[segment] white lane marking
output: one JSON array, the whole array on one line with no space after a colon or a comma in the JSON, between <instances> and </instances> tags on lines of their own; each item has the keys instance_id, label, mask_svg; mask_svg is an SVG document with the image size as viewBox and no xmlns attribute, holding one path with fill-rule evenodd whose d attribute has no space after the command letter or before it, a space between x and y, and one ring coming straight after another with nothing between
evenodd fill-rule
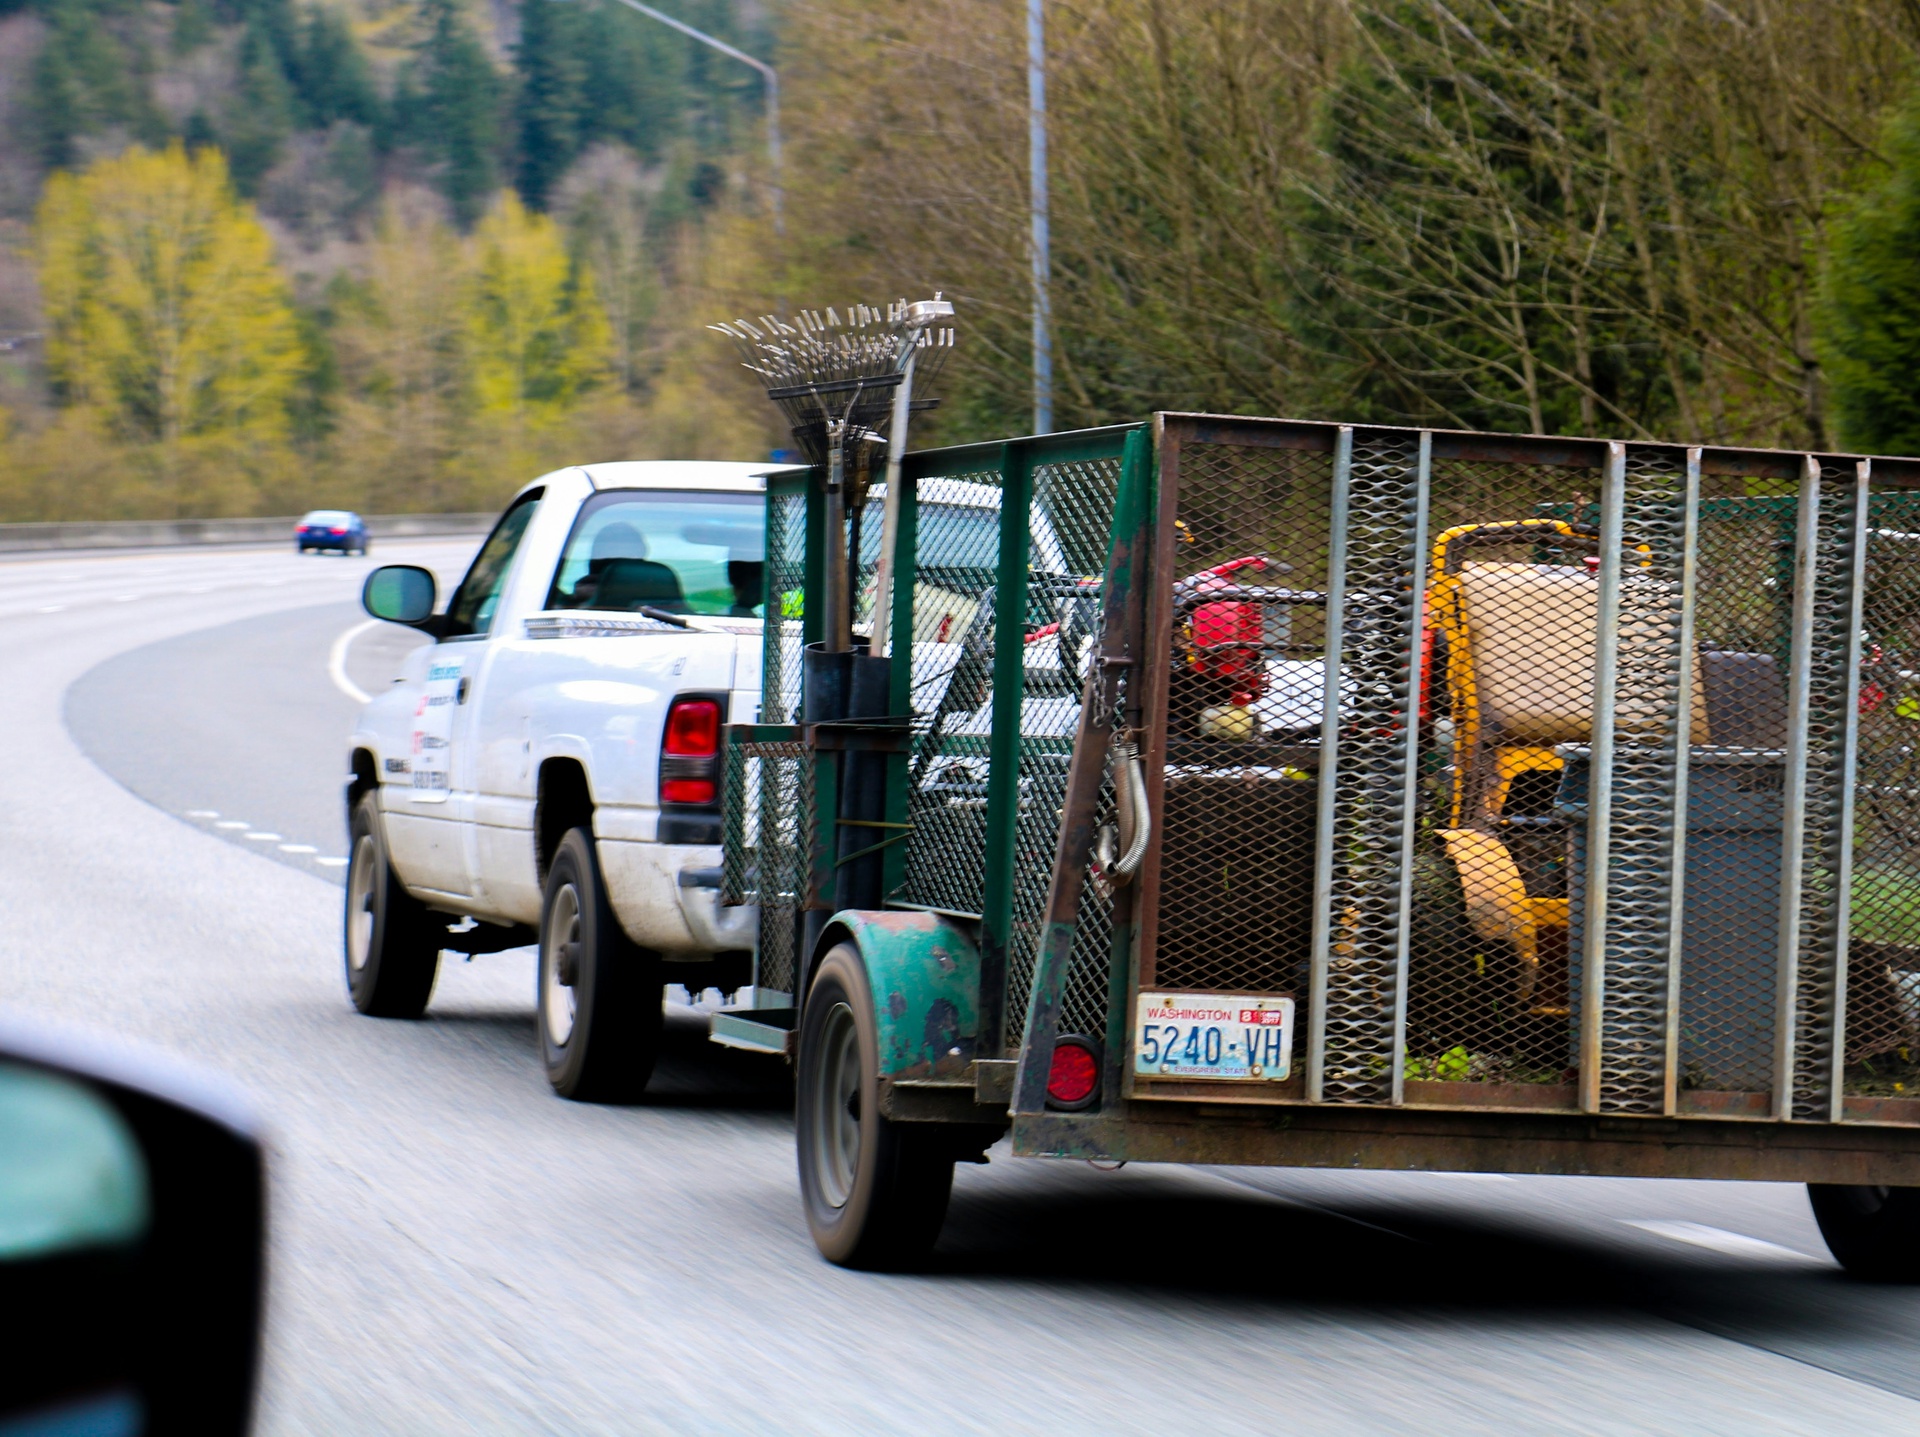
<instances>
[{"instance_id":1,"label":"white lane marking","mask_svg":"<svg viewBox=\"0 0 1920 1437\"><path fill-rule=\"evenodd\" d=\"M210 810L188 810L184 815L190 818L201 819L217 819L219 815L218 811Z\"/></svg>"},{"instance_id":2,"label":"white lane marking","mask_svg":"<svg viewBox=\"0 0 1920 1437\"><path fill-rule=\"evenodd\" d=\"M218 822L215 826L222 829L247 829L252 826L244 821L232 820Z\"/></svg>"},{"instance_id":3,"label":"white lane marking","mask_svg":"<svg viewBox=\"0 0 1920 1437\"><path fill-rule=\"evenodd\" d=\"M133 602L142 596L137 594L124 594L115 597L113 602L118 603Z\"/></svg>"},{"instance_id":4,"label":"white lane marking","mask_svg":"<svg viewBox=\"0 0 1920 1437\"><path fill-rule=\"evenodd\" d=\"M294 854L312 854L317 852L316 846L296 843L281 843L278 851Z\"/></svg>"},{"instance_id":5,"label":"white lane marking","mask_svg":"<svg viewBox=\"0 0 1920 1437\"><path fill-rule=\"evenodd\" d=\"M1512 1176L1503 1174L1456 1171L1428 1172L1427 1176L1475 1182L1510 1182L1515 1180Z\"/></svg>"},{"instance_id":6,"label":"white lane marking","mask_svg":"<svg viewBox=\"0 0 1920 1437\"><path fill-rule=\"evenodd\" d=\"M277 843L282 841L283 836L275 833L261 832L249 832L244 835L248 841L269 842Z\"/></svg>"},{"instance_id":7,"label":"white lane marking","mask_svg":"<svg viewBox=\"0 0 1920 1437\"><path fill-rule=\"evenodd\" d=\"M342 633L335 641L330 652L328 662L328 673L335 686L348 697L363 705L371 700L371 696L360 689L346 673L345 662L352 643L361 634L378 626L381 620L370 619Z\"/></svg>"},{"instance_id":8,"label":"white lane marking","mask_svg":"<svg viewBox=\"0 0 1920 1437\"><path fill-rule=\"evenodd\" d=\"M45 614L56 613L64 610L67 606L63 604L39 606L38 612Z\"/></svg>"},{"instance_id":9,"label":"white lane marking","mask_svg":"<svg viewBox=\"0 0 1920 1437\"><path fill-rule=\"evenodd\" d=\"M345 857L322 856L315 859L318 864L329 867L344 867L348 861Z\"/></svg>"},{"instance_id":10,"label":"white lane marking","mask_svg":"<svg viewBox=\"0 0 1920 1437\"><path fill-rule=\"evenodd\" d=\"M1819 1258L1798 1250L1743 1234L1688 1221L1619 1219L1624 1224L1670 1240L1688 1244L1739 1257L1786 1258L1801 1262L1821 1262Z\"/></svg>"}]
</instances>

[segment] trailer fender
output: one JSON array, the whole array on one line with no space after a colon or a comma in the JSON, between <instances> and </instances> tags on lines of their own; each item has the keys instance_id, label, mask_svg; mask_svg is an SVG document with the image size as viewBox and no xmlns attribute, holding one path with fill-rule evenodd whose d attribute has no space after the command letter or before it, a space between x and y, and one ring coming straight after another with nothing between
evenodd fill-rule
<instances>
[{"instance_id":1,"label":"trailer fender","mask_svg":"<svg viewBox=\"0 0 1920 1437\"><path fill-rule=\"evenodd\" d=\"M836 914L821 937L822 952L839 942L853 942L865 964L880 1042L879 1076L888 1079L962 1077L974 1057L979 1035L980 958L975 942L955 922L934 913L848 910Z\"/></svg>"}]
</instances>

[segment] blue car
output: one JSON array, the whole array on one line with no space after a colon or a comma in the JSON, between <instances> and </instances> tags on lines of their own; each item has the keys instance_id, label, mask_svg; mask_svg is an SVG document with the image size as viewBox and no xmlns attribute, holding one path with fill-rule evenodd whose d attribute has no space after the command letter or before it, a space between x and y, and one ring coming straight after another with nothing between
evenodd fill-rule
<instances>
[{"instance_id":1,"label":"blue car","mask_svg":"<svg viewBox=\"0 0 1920 1437\"><path fill-rule=\"evenodd\" d=\"M365 522L359 514L349 511L316 510L302 517L296 531L296 545L298 552L332 549L345 554L351 553L366 554L368 547L368 535Z\"/></svg>"}]
</instances>

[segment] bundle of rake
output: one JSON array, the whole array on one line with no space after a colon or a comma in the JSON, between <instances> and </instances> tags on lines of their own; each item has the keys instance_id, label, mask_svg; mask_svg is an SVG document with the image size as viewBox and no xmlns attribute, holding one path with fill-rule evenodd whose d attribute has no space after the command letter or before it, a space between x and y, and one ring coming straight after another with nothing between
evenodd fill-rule
<instances>
[{"instance_id":1,"label":"bundle of rake","mask_svg":"<svg viewBox=\"0 0 1920 1437\"><path fill-rule=\"evenodd\" d=\"M875 656L889 652L893 552L899 529L901 463L911 411L934 408L938 400L913 397L915 388L936 380L954 344L954 328L938 322L953 317L953 306L937 292L931 301L895 301L883 310L859 303L849 308L844 322L836 310L802 310L793 323L770 315L708 326L734 339L745 367L767 382L767 396L780 407L809 462L825 468L826 517L830 533L843 534L847 542L828 545L824 642L829 650L844 650L852 644L851 620L861 547L859 530L877 445L887 445L887 490L869 646Z\"/></svg>"},{"instance_id":2,"label":"bundle of rake","mask_svg":"<svg viewBox=\"0 0 1920 1437\"><path fill-rule=\"evenodd\" d=\"M932 301L896 301L881 309L860 303L848 307L844 320L836 309L800 311L792 321L765 314L756 321L740 319L708 326L734 339L744 366L766 382L768 396L783 411L802 450L813 464L829 464L837 440L841 446L885 442L896 422L896 391L908 387L908 410L935 408L938 399L911 399L911 388L933 383L954 343L954 329L935 325L954 311L938 294Z\"/></svg>"}]
</instances>

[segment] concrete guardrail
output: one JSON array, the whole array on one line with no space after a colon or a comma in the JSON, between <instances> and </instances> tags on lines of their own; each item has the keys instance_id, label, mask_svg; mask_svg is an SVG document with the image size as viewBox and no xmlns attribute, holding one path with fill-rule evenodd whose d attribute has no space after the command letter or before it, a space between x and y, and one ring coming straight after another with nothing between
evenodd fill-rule
<instances>
[{"instance_id":1,"label":"concrete guardrail","mask_svg":"<svg viewBox=\"0 0 1920 1437\"><path fill-rule=\"evenodd\" d=\"M290 517L0 524L0 553L80 549L106 549L195 545L291 543L299 516ZM498 515L494 512L365 516L371 540L486 533Z\"/></svg>"}]
</instances>

